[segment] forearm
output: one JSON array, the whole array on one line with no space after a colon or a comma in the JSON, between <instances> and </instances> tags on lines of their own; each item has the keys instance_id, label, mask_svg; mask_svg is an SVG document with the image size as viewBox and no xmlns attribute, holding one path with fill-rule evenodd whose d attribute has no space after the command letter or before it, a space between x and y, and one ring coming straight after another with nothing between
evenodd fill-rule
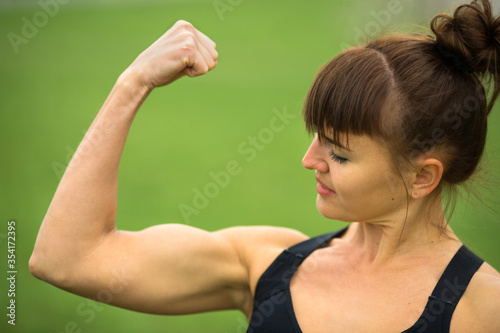
<instances>
[{"instance_id":1,"label":"forearm","mask_svg":"<svg viewBox=\"0 0 500 333\"><path fill-rule=\"evenodd\" d=\"M49 260L59 266L68 265L80 256L84 256L96 248L106 234L115 230L115 220L117 205L117 192L119 163L128 132L135 116L140 106L149 93L149 89L138 86L130 76L122 75L118 80L100 111L83 139L69 164L56 192L40 229L35 248L37 259L46 265Z\"/></svg>"}]
</instances>

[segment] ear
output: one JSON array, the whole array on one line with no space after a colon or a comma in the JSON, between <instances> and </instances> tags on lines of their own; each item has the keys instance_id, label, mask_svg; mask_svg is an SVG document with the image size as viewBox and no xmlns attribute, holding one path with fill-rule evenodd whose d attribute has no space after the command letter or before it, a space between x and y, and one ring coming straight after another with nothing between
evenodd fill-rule
<instances>
[{"instance_id":1,"label":"ear","mask_svg":"<svg viewBox=\"0 0 500 333\"><path fill-rule=\"evenodd\" d=\"M417 162L415 171L413 175L413 181L409 189L409 195L415 199L419 199L424 197L431 193L439 184L442 178L443 172L443 167L442 163L438 160L434 158L429 158L421 157Z\"/></svg>"}]
</instances>

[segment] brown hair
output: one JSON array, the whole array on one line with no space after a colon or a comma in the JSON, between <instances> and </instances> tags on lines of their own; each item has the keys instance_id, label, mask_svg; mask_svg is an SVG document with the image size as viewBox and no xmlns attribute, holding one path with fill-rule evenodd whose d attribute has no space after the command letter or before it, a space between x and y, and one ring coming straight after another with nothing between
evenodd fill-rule
<instances>
[{"instance_id":1,"label":"brown hair","mask_svg":"<svg viewBox=\"0 0 500 333\"><path fill-rule=\"evenodd\" d=\"M463 183L474 173L484 151L487 128L487 117L500 91L500 19L493 16L490 0L481 0L459 6L452 15L442 14L435 16L431 22L431 28L436 37L422 34L385 36L369 42L365 45L348 49L333 59L319 71L308 93L304 107L304 117L308 131L317 131L320 140L326 135L325 131L333 128L333 140L339 143L339 135L345 135L348 143L348 134L367 135L388 144L396 166L410 163L416 157L429 152L435 153L444 165L442 183L452 185Z\"/></svg>"}]
</instances>

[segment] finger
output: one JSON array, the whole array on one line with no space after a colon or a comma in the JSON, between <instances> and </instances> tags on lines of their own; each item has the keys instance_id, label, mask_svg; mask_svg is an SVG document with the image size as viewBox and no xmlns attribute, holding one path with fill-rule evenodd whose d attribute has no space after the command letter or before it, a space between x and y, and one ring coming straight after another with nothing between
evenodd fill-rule
<instances>
[{"instance_id":1,"label":"finger","mask_svg":"<svg viewBox=\"0 0 500 333\"><path fill-rule=\"evenodd\" d=\"M199 30L195 29L197 38L200 42L206 49L211 55L214 60L217 60L218 56L218 52L216 50L216 43Z\"/></svg>"},{"instance_id":2,"label":"finger","mask_svg":"<svg viewBox=\"0 0 500 333\"><path fill-rule=\"evenodd\" d=\"M179 31L188 31L193 34L193 36L208 52L213 60L216 60L218 56L216 49L216 43L214 42L190 23L182 20L176 22L172 30ZM207 59L208 62L208 58Z\"/></svg>"},{"instance_id":3,"label":"finger","mask_svg":"<svg viewBox=\"0 0 500 333\"><path fill-rule=\"evenodd\" d=\"M182 71L188 76L193 77L205 74L206 73L211 69L209 65L206 61L204 57L201 53L199 49L195 49L193 56L191 57L190 58L186 64L186 68Z\"/></svg>"},{"instance_id":4,"label":"finger","mask_svg":"<svg viewBox=\"0 0 500 333\"><path fill-rule=\"evenodd\" d=\"M185 21L179 21L175 24L177 32L177 35L183 38L188 38L190 42L195 44L196 48L198 48L209 66L211 68L215 67L215 62L218 56L216 49L215 51L216 44L209 38L198 30L191 24Z\"/></svg>"},{"instance_id":5,"label":"finger","mask_svg":"<svg viewBox=\"0 0 500 333\"><path fill-rule=\"evenodd\" d=\"M204 59L210 69L214 68L216 65L216 58L213 57L212 52L203 45L200 41L196 41L197 43L197 48L199 51L199 52Z\"/></svg>"}]
</instances>

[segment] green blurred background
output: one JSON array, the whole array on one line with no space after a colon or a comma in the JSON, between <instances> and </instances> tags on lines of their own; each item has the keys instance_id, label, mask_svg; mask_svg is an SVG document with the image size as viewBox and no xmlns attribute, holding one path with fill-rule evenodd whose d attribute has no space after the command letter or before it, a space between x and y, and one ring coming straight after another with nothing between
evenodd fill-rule
<instances>
[{"instance_id":1,"label":"green blurred background","mask_svg":"<svg viewBox=\"0 0 500 333\"><path fill-rule=\"evenodd\" d=\"M7 222L15 219L17 228L17 249L16 326L7 325L6 308L8 303L6 278L1 281L0 332L245 332L246 324L242 315L235 311L175 317L143 314L104 305L86 305L85 299L62 291L30 276L27 263L41 222L64 169L87 128L119 75L137 55L154 41L178 19L188 20L218 43L219 66L206 76L194 79L185 78L168 87L153 92L138 114L125 149L120 172L118 227L127 230L139 230L158 223L178 222L209 230L215 230L235 225L275 225L295 228L311 236L340 228L342 223L325 219L316 211L314 174L302 168L301 159L310 142L300 117L303 99L317 70L343 48L361 41L366 31L376 32L380 29L415 30L415 25L427 26L431 16L457 2L400 0L398 13L389 13L394 1L280 1L272 0L168 1L45 1L41 3L57 3L50 16L37 1L0 1L0 140L1 144L0 175L0 267L7 277ZM451 223L456 232L479 254L495 267L500 269L498 206L499 187L489 184L483 198L491 209L478 202L473 205L460 202ZM178 209L181 204L192 205L195 188L201 190L212 181L209 173L223 171L230 160L238 160L243 170L198 213L185 220ZM282 131L273 135L249 163L237 148L268 127L274 109L296 115ZM492 112L485 169L495 176L499 171L500 107ZM30 36L17 45L12 43L13 33L22 38ZM37 23L36 31L26 30L26 22Z\"/></svg>"}]
</instances>

